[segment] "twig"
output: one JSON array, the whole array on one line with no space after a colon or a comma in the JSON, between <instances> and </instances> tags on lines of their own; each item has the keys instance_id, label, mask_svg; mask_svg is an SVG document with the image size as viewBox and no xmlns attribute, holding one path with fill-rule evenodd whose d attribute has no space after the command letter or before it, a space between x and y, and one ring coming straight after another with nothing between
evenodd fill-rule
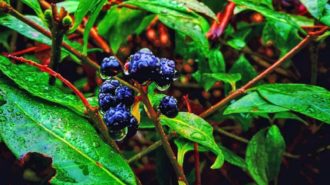
<instances>
[{"instance_id":1,"label":"twig","mask_svg":"<svg viewBox=\"0 0 330 185\"><path fill-rule=\"evenodd\" d=\"M195 175L196 178L195 185L201 185L201 181L200 164L200 160L198 148L198 143L195 142L194 145L194 153ZM184 100L185 101L188 112L192 113L191 104L190 106L188 95L184 95L186 96L183 96Z\"/></svg>"},{"instance_id":2,"label":"twig","mask_svg":"<svg viewBox=\"0 0 330 185\"><path fill-rule=\"evenodd\" d=\"M7 57L15 60L21 62L25 63L32 66L37 67L40 71L45 72L52 76L53 76L61 81L75 93L79 98L82 102L86 108L86 110L90 118L101 133L106 142L108 142L113 148L119 152L119 149L115 142L109 137L107 128L97 110L97 109L92 107L84 96L82 92L81 92L70 82L58 73L53 70L45 65L42 65L30 60L28 60L22 57L18 57L10 55L7 56Z\"/></svg>"},{"instance_id":3,"label":"twig","mask_svg":"<svg viewBox=\"0 0 330 185\"><path fill-rule=\"evenodd\" d=\"M175 155L172 149L168 140L168 136L166 135L164 130L160 122L159 121L159 115L154 109L152 106L148 97L142 86L139 85L139 90L141 95L142 101L146 107L150 116L150 118L153 122L156 130L157 132L160 136L163 147L172 165L177 176L179 182L183 182L188 185L188 182L185 176L183 169L178 163Z\"/></svg>"},{"instance_id":4,"label":"twig","mask_svg":"<svg viewBox=\"0 0 330 185\"><path fill-rule=\"evenodd\" d=\"M127 160L128 163L131 163L140 159L144 156L152 151L153 151L158 148L158 147L162 145L162 141L160 140L159 140L155 142L147 148L136 154L134 156ZM174 134L170 134L167 136L168 140L171 140L173 138Z\"/></svg>"}]
</instances>

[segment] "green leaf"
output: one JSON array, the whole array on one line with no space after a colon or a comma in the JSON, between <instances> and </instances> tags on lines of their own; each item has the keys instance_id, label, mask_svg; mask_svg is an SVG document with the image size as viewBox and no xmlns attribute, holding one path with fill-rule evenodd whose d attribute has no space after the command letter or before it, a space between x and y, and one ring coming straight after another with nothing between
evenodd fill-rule
<instances>
[{"instance_id":1,"label":"green leaf","mask_svg":"<svg viewBox=\"0 0 330 185\"><path fill-rule=\"evenodd\" d=\"M252 2L254 1L238 0L231 0L235 3L244 7L245 8L250 9L256 11L260 13L269 19L271 19L276 22L280 22L284 23L289 24L304 33L304 32L294 20L288 15L284 13L279 12L271 9L269 7L263 6L258 3L260 1Z\"/></svg>"},{"instance_id":2,"label":"green leaf","mask_svg":"<svg viewBox=\"0 0 330 185\"><path fill-rule=\"evenodd\" d=\"M238 167L242 168L244 171L247 167L246 166L246 162L239 156L227 148L222 145L219 145L218 143L218 145L220 148L224 156L226 162L227 162Z\"/></svg>"},{"instance_id":3,"label":"green leaf","mask_svg":"<svg viewBox=\"0 0 330 185\"><path fill-rule=\"evenodd\" d=\"M43 12L41 8L40 4L38 0L22 0L22 2L34 10L35 12L41 20L44 20L44 17Z\"/></svg>"},{"instance_id":4,"label":"green leaf","mask_svg":"<svg viewBox=\"0 0 330 185\"><path fill-rule=\"evenodd\" d=\"M258 73L257 73L255 69L250 63L244 56L245 55L241 55L233 65L229 71L229 73L234 73L232 74L239 73L241 76L241 80L238 81L236 85L237 89L238 88L242 86L252 79L257 76Z\"/></svg>"},{"instance_id":5,"label":"green leaf","mask_svg":"<svg viewBox=\"0 0 330 185\"><path fill-rule=\"evenodd\" d=\"M311 15L317 19L320 19L323 14L326 4L327 6L328 0L301 0L300 2L305 6Z\"/></svg>"},{"instance_id":6,"label":"green leaf","mask_svg":"<svg viewBox=\"0 0 330 185\"><path fill-rule=\"evenodd\" d=\"M283 112L279 112L275 113L273 119L290 119L299 121L303 123L308 126L309 125L308 122L307 122L295 114L291 112L287 111Z\"/></svg>"},{"instance_id":7,"label":"green leaf","mask_svg":"<svg viewBox=\"0 0 330 185\"><path fill-rule=\"evenodd\" d=\"M65 92L62 87L58 85L52 86L48 85L49 76L48 74L40 71L37 68L23 64L18 65L14 64L7 58L3 56L0 56L0 69L5 75L11 79L18 85L33 95L51 102L57 103L69 108L82 115L84 115L85 108L81 101L76 96L71 93L70 94Z\"/></svg>"},{"instance_id":8,"label":"green leaf","mask_svg":"<svg viewBox=\"0 0 330 185\"><path fill-rule=\"evenodd\" d=\"M270 113L288 111L290 110L270 103L266 101L256 92L252 92L247 95L243 97L231 104L225 109L224 114L224 115L236 113Z\"/></svg>"},{"instance_id":9,"label":"green leaf","mask_svg":"<svg viewBox=\"0 0 330 185\"><path fill-rule=\"evenodd\" d=\"M324 14L320 19L320 21L328 26L330 26L330 4L326 4L324 12Z\"/></svg>"},{"instance_id":10,"label":"green leaf","mask_svg":"<svg viewBox=\"0 0 330 185\"><path fill-rule=\"evenodd\" d=\"M178 116L174 118L169 118L165 116L161 115L160 118L160 122L165 125L169 126L172 130L176 131L179 135L187 139L200 144L217 155L217 159L211 167L213 169L220 168L224 161L224 157L220 149L215 142L213 135L213 130L212 126L203 119L195 114L184 112L179 112Z\"/></svg>"},{"instance_id":11,"label":"green leaf","mask_svg":"<svg viewBox=\"0 0 330 185\"><path fill-rule=\"evenodd\" d=\"M44 35L26 24L14 17L10 15L1 15L0 18L0 25L7 27L16 31L25 37L39 42L44 44L51 45L51 41L48 37L44 36ZM35 16L31 16L27 15L26 18L31 20L41 26L47 30L49 29L45 27L44 27L42 22L39 18Z\"/></svg>"},{"instance_id":12,"label":"green leaf","mask_svg":"<svg viewBox=\"0 0 330 185\"><path fill-rule=\"evenodd\" d=\"M97 2L90 13L90 15L88 19L88 21L84 29L83 38L83 54L87 54L88 48L88 40L89 34L99 14L103 7L103 5L108 1L106 0L98 0ZM79 6L83 1L83 4L90 4L85 2L87 1L83 0L82 0L78 6L78 10L79 10Z\"/></svg>"},{"instance_id":13,"label":"green leaf","mask_svg":"<svg viewBox=\"0 0 330 185\"><path fill-rule=\"evenodd\" d=\"M246 156L246 160L247 168L252 177L258 185L267 185L271 181L277 178L280 168L281 160L282 155L285 149L285 142L277 126L273 124L269 129L265 129L261 130L256 134L252 138L249 142L247 147Z\"/></svg>"},{"instance_id":14,"label":"green leaf","mask_svg":"<svg viewBox=\"0 0 330 185\"><path fill-rule=\"evenodd\" d=\"M225 72L225 62L222 54L218 47L214 49L211 49L209 54L208 57L209 67L212 73L217 73Z\"/></svg>"},{"instance_id":15,"label":"green leaf","mask_svg":"<svg viewBox=\"0 0 330 185\"><path fill-rule=\"evenodd\" d=\"M210 17L216 20L216 16L214 12L210 9L203 3L196 0L188 0L190 1L182 0L131 0L126 2L127 3L147 10L157 14L161 13L165 10L163 8L179 11L186 13L190 13L192 10L196 12L201 13Z\"/></svg>"},{"instance_id":16,"label":"green leaf","mask_svg":"<svg viewBox=\"0 0 330 185\"><path fill-rule=\"evenodd\" d=\"M229 36L233 39L229 39L227 42L227 44L231 46L231 47L235 49L240 50L245 47L247 42L247 38L251 32L252 30L252 28L250 24L245 23L241 23L239 24L237 29L234 33L230 33Z\"/></svg>"},{"instance_id":17,"label":"green leaf","mask_svg":"<svg viewBox=\"0 0 330 185\"><path fill-rule=\"evenodd\" d=\"M81 23L82 22L84 17L90 13L91 13L95 10L99 3L103 2L105 0L91 0L87 2L84 0L80 0L79 3L78 7L75 12L74 17L75 19L74 24L70 30L71 33L75 31Z\"/></svg>"},{"instance_id":18,"label":"green leaf","mask_svg":"<svg viewBox=\"0 0 330 185\"><path fill-rule=\"evenodd\" d=\"M141 30L142 23L144 19L146 13L140 10L135 10L127 8L118 8L117 6L113 6L107 13L98 25L98 29L100 34L109 40L112 50L116 53L120 47L121 45L127 38L130 34L135 33L138 28ZM148 24L144 24L145 27Z\"/></svg>"},{"instance_id":19,"label":"green leaf","mask_svg":"<svg viewBox=\"0 0 330 185\"><path fill-rule=\"evenodd\" d=\"M2 78L0 81L0 89L5 93L7 102L0 107L0 131L2 139L14 154L19 157L31 151L45 154L53 159L53 164L56 169L56 176L51 180L52 184L67 184L71 183L84 184L136 184L134 174L124 159L109 146L104 143L100 138L97 133L87 120L61 106L55 105L29 96L19 89L10 86L10 82Z\"/></svg>"},{"instance_id":20,"label":"green leaf","mask_svg":"<svg viewBox=\"0 0 330 185\"><path fill-rule=\"evenodd\" d=\"M319 120L324 122L330 124L330 92L324 88L316 86L303 84L269 84L256 87L257 90L264 99L271 103L291 110Z\"/></svg>"},{"instance_id":21,"label":"green leaf","mask_svg":"<svg viewBox=\"0 0 330 185\"><path fill-rule=\"evenodd\" d=\"M174 140L175 145L176 144L178 152L177 159L177 160L181 167L182 165L183 167L184 158L186 153L194 150L194 143L184 138L179 137ZM198 150L199 152L203 152L208 151L207 149L202 146L198 146Z\"/></svg>"},{"instance_id":22,"label":"green leaf","mask_svg":"<svg viewBox=\"0 0 330 185\"><path fill-rule=\"evenodd\" d=\"M213 86L215 82L220 81L222 81L230 84L233 90L236 89L236 82L240 80L241 79L241 75L237 73L233 74L227 73L206 73L200 74L197 72L198 73L194 73L194 77L198 79L199 78L201 79L199 80L207 92L212 86ZM200 77L197 76L200 75Z\"/></svg>"},{"instance_id":23,"label":"green leaf","mask_svg":"<svg viewBox=\"0 0 330 185\"><path fill-rule=\"evenodd\" d=\"M60 9L61 7L65 8L65 10L69 13L74 13L77 9L79 5L79 0L67 0L62 2L56 3L56 6Z\"/></svg>"}]
</instances>

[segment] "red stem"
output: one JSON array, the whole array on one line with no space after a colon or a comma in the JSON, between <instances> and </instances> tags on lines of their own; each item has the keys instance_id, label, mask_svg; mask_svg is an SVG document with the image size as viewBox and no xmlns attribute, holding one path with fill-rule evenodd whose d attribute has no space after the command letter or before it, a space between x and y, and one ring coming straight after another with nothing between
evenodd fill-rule
<instances>
[{"instance_id":1,"label":"red stem","mask_svg":"<svg viewBox=\"0 0 330 185\"><path fill-rule=\"evenodd\" d=\"M195 185L201 185L201 181L200 164L200 158L198 148L198 143L194 143L194 153L195 175L196 178ZM188 112L192 112L191 106L189 102L189 98L188 95L183 96L184 99L187 107Z\"/></svg>"}]
</instances>

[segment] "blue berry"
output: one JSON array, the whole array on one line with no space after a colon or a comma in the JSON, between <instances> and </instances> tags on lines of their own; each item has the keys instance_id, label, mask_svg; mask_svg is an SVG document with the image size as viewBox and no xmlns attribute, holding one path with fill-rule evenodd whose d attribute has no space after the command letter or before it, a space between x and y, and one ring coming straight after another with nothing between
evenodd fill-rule
<instances>
[{"instance_id":1,"label":"blue berry","mask_svg":"<svg viewBox=\"0 0 330 185\"><path fill-rule=\"evenodd\" d=\"M119 104L115 107L111 108L105 113L104 118L103 118L109 130L113 131L117 131L122 129L129 125L131 117L131 115L128 109L125 105L121 104Z\"/></svg>"},{"instance_id":2,"label":"blue berry","mask_svg":"<svg viewBox=\"0 0 330 185\"><path fill-rule=\"evenodd\" d=\"M127 106L131 106L134 102L134 94L133 90L132 90L126 86L120 86L116 89L115 94L116 98L120 104L121 103L122 103Z\"/></svg>"},{"instance_id":3,"label":"blue berry","mask_svg":"<svg viewBox=\"0 0 330 185\"><path fill-rule=\"evenodd\" d=\"M112 57L104 58L103 60L100 67L101 67L101 74L105 76L115 76L121 69L121 67L119 62L114 56L110 56Z\"/></svg>"},{"instance_id":4,"label":"blue berry","mask_svg":"<svg viewBox=\"0 0 330 185\"><path fill-rule=\"evenodd\" d=\"M99 93L98 99L99 103L99 106L102 111L106 111L111 107L115 106L117 103L116 97L112 95L109 93Z\"/></svg>"},{"instance_id":5,"label":"blue berry","mask_svg":"<svg viewBox=\"0 0 330 185\"><path fill-rule=\"evenodd\" d=\"M171 82L173 82L173 80L175 77L176 73L175 66L175 62L172 60L170 60L165 58L161 58L160 61L160 69L158 74L156 78L154 79L156 83L160 86L163 86L170 85Z\"/></svg>"},{"instance_id":6,"label":"blue berry","mask_svg":"<svg viewBox=\"0 0 330 185\"><path fill-rule=\"evenodd\" d=\"M103 82L101 86L99 91L101 92L99 93L110 93L114 95L116 88L120 86L120 85L119 81L111 79L112 80L107 80Z\"/></svg>"},{"instance_id":7,"label":"blue berry","mask_svg":"<svg viewBox=\"0 0 330 185\"><path fill-rule=\"evenodd\" d=\"M128 129L127 136L128 138L134 136L136 134L138 127L138 123L137 119L133 116L131 115L130 121L127 127Z\"/></svg>"},{"instance_id":8,"label":"blue berry","mask_svg":"<svg viewBox=\"0 0 330 185\"><path fill-rule=\"evenodd\" d=\"M176 117L178 113L178 111L177 100L172 96L165 96L161 101L159 107L160 112L166 116L172 118Z\"/></svg>"},{"instance_id":9,"label":"blue berry","mask_svg":"<svg viewBox=\"0 0 330 185\"><path fill-rule=\"evenodd\" d=\"M128 71L130 76L135 80L140 83L143 83L155 77L158 73L160 69L160 62L158 58L152 54L152 53L149 49L145 48L140 50L134 54L130 56L130 59L128 65Z\"/></svg>"}]
</instances>

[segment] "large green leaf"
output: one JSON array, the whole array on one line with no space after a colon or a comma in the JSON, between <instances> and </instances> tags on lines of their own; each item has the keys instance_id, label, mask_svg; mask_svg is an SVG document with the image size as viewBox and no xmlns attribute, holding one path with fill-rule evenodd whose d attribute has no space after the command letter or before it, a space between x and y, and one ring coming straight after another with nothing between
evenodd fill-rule
<instances>
[{"instance_id":1,"label":"large green leaf","mask_svg":"<svg viewBox=\"0 0 330 185\"><path fill-rule=\"evenodd\" d=\"M326 4L323 16L320 18L320 21L328 26L330 26L330 4Z\"/></svg>"},{"instance_id":2,"label":"large green leaf","mask_svg":"<svg viewBox=\"0 0 330 185\"><path fill-rule=\"evenodd\" d=\"M227 73L203 73L197 72L193 74L194 78L195 78L202 84L206 91L207 91L213 86L215 82L220 81L222 81L231 85L232 89L235 90L236 88L236 82L240 80L241 79L241 75L238 73L233 74Z\"/></svg>"},{"instance_id":3,"label":"large green leaf","mask_svg":"<svg viewBox=\"0 0 330 185\"><path fill-rule=\"evenodd\" d=\"M327 6L328 0L301 0L300 2L305 6L311 15L317 19L320 19L323 14L326 4Z\"/></svg>"},{"instance_id":4,"label":"large green leaf","mask_svg":"<svg viewBox=\"0 0 330 185\"><path fill-rule=\"evenodd\" d=\"M270 113L288 111L289 109L278 106L270 103L264 100L258 93L259 92L252 92L247 95L241 98L230 105L225 109L224 114L243 113Z\"/></svg>"},{"instance_id":5,"label":"large green leaf","mask_svg":"<svg viewBox=\"0 0 330 185\"><path fill-rule=\"evenodd\" d=\"M65 92L63 88L59 85L51 86L48 84L49 76L47 73L42 72L36 68L25 64L14 64L7 58L3 56L0 56L0 69L5 75L11 79L18 85L22 88L26 90L33 95L52 102L60 104L69 108L83 115L85 110L84 106L80 100L76 96L71 93Z\"/></svg>"},{"instance_id":6,"label":"large green leaf","mask_svg":"<svg viewBox=\"0 0 330 185\"><path fill-rule=\"evenodd\" d=\"M244 56L245 55L241 55L233 65L229 71L229 73L236 74L234 73L239 73L241 76L241 80L238 81L236 85L237 89L238 88L242 86L252 79L256 76L257 76L257 73L255 69L250 63Z\"/></svg>"},{"instance_id":7,"label":"large green leaf","mask_svg":"<svg viewBox=\"0 0 330 185\"><path fill-rule=\"evenodd\" d=\"M136 184L134 174L124 159L109 146L102 141L93 127L89 124L87 120L61 106L56 105L31 97L21 90L13 87L9 81L1 78L0 84L1 93L5 96L6 103L0 107L0 133L3 140L17 158L31 151L45 154L49 156L53 159L53 164L57 171L56 175L52 180L52 184L69 184L73 183L82 184Z\"/></svg>"},{"instance_id":8,"label":"large green leaf","mask_svg":"<svg viewBox=\"0 0 330 185\"><path fill-rule=\"evenodd\" d=\"M280 169L281 159L283 153L285 149L285 142L277 126L273 125L268 129L264 129L260 131L255 135L251 139L248 144L246 154L246 160L247 168L252 177L258 185L268 185L270 181L274 180L278 175Z\"/></svg>"},{"instance_id":9,"label":"large green leaf","mask_svg":"<svg viewBox=\"0 0 330 185\"><path fill-rule=\"evenodd\" d=\"M161 7L163 7L177 11L181 11L186 13L190 13L192 10L196 12L201 13L210 17L216 20L216 16L212 10L208 8L205 4L196 0L188 0L190 1L182 0L131 0L126 2L127 3L135 6L142 7L147 10L158 14L165 10Z\"/></svg>"},{"instance_id":10,"label":"large green leaf","mask_svg":"<svg viewBox=\"0 0 330 185\"><path fill-rule=\"evenodd\" d=\"M27 5L31 8L33 9L40 19L44 20L44 17L43 12L41 8L40 4L38 0L22 0L23 3Z\"/></svg>"},{"instance_id":11,"label":"large green leaf","mask_svg":"<svg viewBox=\"0 0 330 185\"><path fill-rule=\"evenodd\" d=\"M241 168L244 170L246 169L246 162L239 156L229 149L223 146L218 144L218 145L222 151L223 155L224 155L225 161L231 164Z\"/></svg>"},{"instance_id":12,"label":"large green leaf","mask_svg":"<svg viewBox=\"0 0 330 185\"><path fill-rule=\"evenodd\" d=\"M213 48L215 49L211 49L208 56L208 64L211 71L211 72L216 73L220 73L225 72L225 63L224 58L219 48Z\"/></svg>"},{"instance_id":13,"label":"large green leaf","mask_svg":"<svg viewBox=\"0 0 330 185\"><path fill-rule=\"evenodd\" d=\"M56 6L59 8L63 7L68 13L72 13L76 11L79 5L79 0L67 0L65 1L56 3Z\"/></svg>"},{"instance_id":14,"label":"large green leaf","mask_svg":"<svg viewBox=\"0 0 330 185\"><path fill-rule=\"evenodd\" d=\"M308 116L319 120L324 122L330 124L330 92L324 88L316 86L303 84L268 84L266 85L258 86L256 88L262 97L266 100L271 103L291 110Z\"/></svg>"},{"instance_id":15,"label":"large green leaf","mask_svg":"<svg viewBox=\"0 0 330 185\"><path fill-rule=\"evenodd\" d=\"M165 116L161 115L160 118L160 122L165 125L169 126L172 130L176 132L183 137L191 141L198 143L203 146L217 155L217 159L211 167L213 169L221 167L224 161L224 157L221 150L215 142L213 135L213 130L212 126L200 117L194 114L186 112L179 112L178 116L174 118L169 118Z\"/></svg>"}]
</instances>

